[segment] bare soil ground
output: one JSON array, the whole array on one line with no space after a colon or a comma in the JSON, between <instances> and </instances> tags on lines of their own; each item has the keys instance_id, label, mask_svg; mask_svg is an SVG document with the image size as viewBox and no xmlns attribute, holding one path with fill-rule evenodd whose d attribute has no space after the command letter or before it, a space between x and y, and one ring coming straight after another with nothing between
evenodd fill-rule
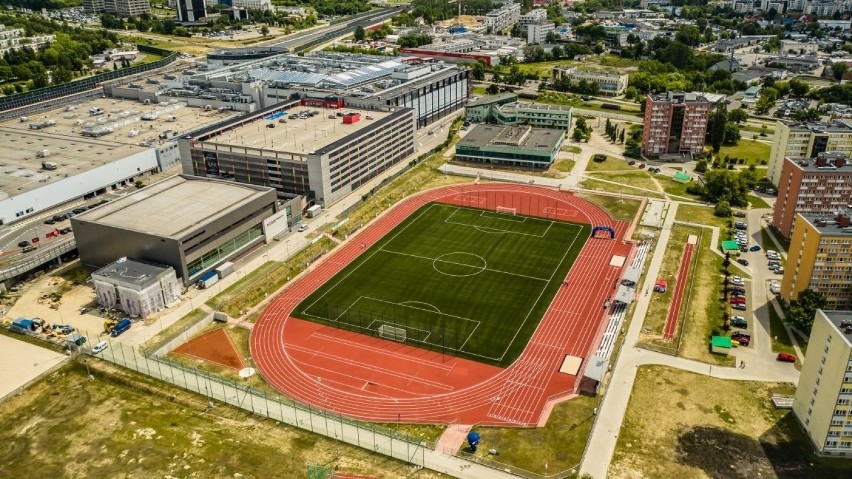
<instances>
[{"instance_id":1,"label":"bare soil ground","mask_svg":"<svg viewBox=\"0 0 852 479\"><path fill-rule=\"evenodd\" d=\"M818 458L813 455L808 439L804 437L791 411L773 409L770 400L771 394L792 394L794 385L771 383L722 380L661 366L642 366L639 370L611 466L610 477L617 478L775 478L820 478L851 477L852 460Z\"/></svg>"},{"instance_id":2,"label":"bare soil ground","mask_svg":"<svg viewBox=\"0 0 852 479\"><path fill-rule=\"evenodd\" d=\"M417 470L405 464L307 432L258 418L239 410L218 404L210 410L203 397L165 385L97 360L89 360L94 380L87 380L85 366L78 362L71 363L0 406L0 477L16 478L31 477L157 477L242 478L305 477L306 463L336 467L339 472L375 477L399 477L428 478L447 477L431 471Z\"/></svg>"}]
</instances>

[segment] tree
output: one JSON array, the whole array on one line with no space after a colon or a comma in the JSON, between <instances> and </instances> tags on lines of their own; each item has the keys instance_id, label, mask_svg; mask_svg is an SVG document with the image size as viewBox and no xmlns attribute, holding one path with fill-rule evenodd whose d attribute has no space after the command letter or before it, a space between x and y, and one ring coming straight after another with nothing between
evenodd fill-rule
<instances>
[{"instance_id":1,"label":"tree","mask_svg":"<svg viewBox=\"0 0 852 479\"><path fill-rule=\"evenodd\" d=\"M366 37L366 33L363 27L359 25L360 26L357 26L354 32L353 36L356 41L363 41Z\"/></svg>"},{"instance_id":2,"label":"tree","mask_svg":"<svg viewBox=\"0 0 852 479\"><path fill-rule=\"evenodd\" d=\"M577 142L586 141L590 140L592 128L586 123L586 119L581 116L576 119L572 138Z\"/></svg>"},{"instance_id":3,"label":"tree","mask_svg":"<svg viewBox=\"0 0 852 479\"><path fill-rule=\"evenodd\" d=\"M712 202L726 201L731 205L741 207L745 207L747 204L748 183L741 173L727 170L711 170L704 174L704 190L702 194L705 200Z\"/></svg>"},{"instance_id":4,"label":"tree","mask_svg":"<svg viewBox=\"0 0 852 479\"><path fill-rule=\"evenodd\" d=\"M487 93L494 95L493 94L499 93L499 86L495 84L492 84L486 89Z\"/></svg>"},{"instance_id":5,"label":"tree","mask_svg":"<svg viewBox=\"0 0 852 479\"><path fill-rule=\"evenodd\" d=\"M728 201L724 200L717 203L714 208L714 215L718 217L730 217L732 213L731 207Z\"/></svg>"},{"instance_id":6,"label":"tree","mask_svg":"<svg viewBox=\"0 0 852 479\"><path fill-rule=\"evenodd\" d=\"M625 131L626 130L622 129L619 135L619 142L622 144L624 144L625 140Z\"/></svg>"},{"instance_id":7,"label":"tree","mask_svg":"<svg viewBox=\"0 0 852 479\"><path fill-rule=\"evenodd\" d=\"M715 107L708 119L708 135L710 143L714 153L718 153L724 141L726 128L727 116L727 106L723 103L721 103Z\"/></svg>"},{"instance_id":8,"label":"tree","mask_svg":"<svg viewBox=\"0 0 852 479\"><path fill-rule=\"evenodd\" d=\"M778 98L778 91L771 87L764 87L760 92L758 100L755 105L755 111L760 114L763 114L769 111L775 104Z\"/></svg>"},{"instance_id":9,"label":"tree","mask_svg":"<svg viewBox=\"0 0 852 479\"><path fill-rule=\"evenodd\" d=\"M270 31L267 25L262 25L260 29L260 32L261 34L264 38L268 36Z\"/></svg>"},{"instance_id":10,"label":"tree","mask_svg":"<svg viewBox=\"0 0 852 479\"><path fill-rule=\"evenodd\" d=\"M790 90L793 95L797 97L804 97L810 91L810 86L806 83L798 79L794 79L789 82Z\"/></svg>"},{"instance_id":11,"label":"tree","mask_svg":"<svg viewBox=\"0 0 852 479\"><path fill-rule=\"evenodd\" d=\"M545 39L546 43L551 44L556 42L560 39L559 35L552 31L548 32Z\"/></svg>"},{"instance_id":12,"label":"tree","mask_svg":"<svg viewBox=\"0 0 852 479\"><path fill-rule=\"evenodd\" d=\"M472 65L471 69L471 73L474 80L480 81L484 80L485 76L485 65L480 61L478 61Z\"/></svg>"},{"instance_id":13,"label":"tree","mask_svg":"<svg viewBox=\"0 0 852 479\"><path fill-rule=\"evenodd\" d=\"M558 46L554 46L551 51L551 59L554 60L558 60L564 57L564 52L562 48Z\"/></svg>"},{"instance_id":14,"label":"tree","mask_svg":"<svg viewBox=\"0 0 852 479\"><path fill-rule=\"evenodd\" d=\"M809 334L814 320L815 314L817 309L822 309L826 306L826 301L823 294L812 290L809 288L799 292L797 299L792 301L785 312L786 319L790 323L806 334Z\"/></svg>"},{"instance_id":15,"label":"tree","mask_svg":"<svg viewBox=\"0 0 852 479\"><path fill-rule=\"evenodd\" d=\"M728 114L727 120L739 124L743 123L747 121L749 116L745 110L741 108L736 108L738 109L731 110Z\"/></svg>"},{"instance_id":16,"label":"tree","mask_svg":"<svg viewBox=\"0 0 852 479\"><path fill-rule=\"evenodd\" d=\"M697 160L696 163L694 171L697 173L703 173L707 171L708 164L707 160L703 159L699 160Z\"/></svg>"},{"instance_id":17,"label":"tree","mask_svg":"<svg viewBox=\"0 0 852 479\"><path fill-rule=\"evenodd\" d=\"M794 116L796 120L800 121L809 122L814 122L819 121L820 117L820 113L818 109L814 108L808 108L796 111Z\"/></svg>"},{"instance_id":18,"label":"tree","mask_svg":"<svg viewBox=\"0 0 852 479\"><path fill-rule=\"evenodd\" d=\"M727 121L724 126L724 137L723 144L731 146L736 145L739 141L741 137L740 130L739 126L735 122Z\"/></svg>"},{"instance_id":19,"label":"tree","mask_svg":"<svg viewBox=\"0 0 852 479\"><path fill-rule=\"evenodd\" d=\"M834 62L830 64L834 79L840 81L843 76L848 70L849 68L847 64L842 62Z\"/></svg>"},{"instance_id":20,"label":"tree","mask_svg":"<svg viewBox=\"0 0 852 479\"><path fill-rule=\"evenodd\" d=\"M689 46L696 46L700 43L702 34L698 27L691 25L680 27L677 32L675 38L676 41Z\"/></svg>"}]
</instances>

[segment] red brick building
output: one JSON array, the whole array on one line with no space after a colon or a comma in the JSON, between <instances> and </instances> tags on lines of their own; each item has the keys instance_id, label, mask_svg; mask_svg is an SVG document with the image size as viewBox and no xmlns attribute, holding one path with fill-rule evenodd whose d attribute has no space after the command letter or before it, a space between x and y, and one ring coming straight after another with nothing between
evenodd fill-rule
<instances>
[{"instance_id":1,"label":"red brick building","mask_svg":"<svg viewBox=\"0 0 852 479\"><path fill-rule=\"evenodd\" d=\"M782 167L773 217L773 226L784 236L789 238L793 230L796 213L808 214L829 215L837 213L840 208L848 208L852 203L852 165L846 154L836 153L820 153L814 160L794 160L786 158Z\"/></svg>"},{"instance_id":2,"label":"red brick building","mask_svg":"<svg viewBox=\"0 0 852 479\"><path fill-rule=\"evenodd\" d=\"M651 156L657 156L670 153L690 153L694 154L702 152L705 140L708 118L711 107L711 103L702 95L693 93L678 93L668 92L660 94L647 96L644 118L642 153Z\"/></svg>"}]
</instances>

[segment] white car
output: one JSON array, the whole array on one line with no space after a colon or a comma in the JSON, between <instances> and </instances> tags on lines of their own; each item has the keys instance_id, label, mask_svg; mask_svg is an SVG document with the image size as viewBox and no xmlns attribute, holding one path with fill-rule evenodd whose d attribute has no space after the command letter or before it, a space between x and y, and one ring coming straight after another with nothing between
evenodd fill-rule
<instances>
[{"instance_id":1,"label":"white car","mask_svg":"<svg viewBox=\"0 0 852 479\"><path fill-rule=\"evenodd\" d=\"M297 231L299 232L303 232L307 230L308 229L308 225L304 224L302 224L298 227Z\"/></svg>"},{"instance_id":2,"label":"white car","mask_svg":"<svg viewBox=\"0 0 852 479\"><path fill-rule=\"evenodd\" d=\"M108 344L106 341L102 341L98 343L93 347L92 346L91 354L98 354L108 348Z\"/></svg>"}]
</instances>

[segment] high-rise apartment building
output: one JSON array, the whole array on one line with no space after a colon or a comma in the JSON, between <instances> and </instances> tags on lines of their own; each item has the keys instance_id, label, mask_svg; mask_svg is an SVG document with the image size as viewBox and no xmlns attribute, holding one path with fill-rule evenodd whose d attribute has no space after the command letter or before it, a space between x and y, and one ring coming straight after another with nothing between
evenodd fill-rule
<instances>
[{"instance_id":1,"label":"high-rise apartment building","mask_svg":"<svg viewBox=\"0 0 852 479\"><path fill-rule=\"evenodd\" d=\"M642 150L644 154L655 156L671 153L697 153L702 152L705 140L708 118L711 107L711 103L702 95L694 93L678 93L668 92L656 95L648 95L646 99L646 106L644 118L643 141Z\"/></svg>"},{"instance_id":2,"label":"high-rise apartment building","mask_svg":"<svg viewBox=\"0 0 852 479\"><path fill-rule=\"evenodd\" d=\"M794 160L787 158L784 162L778 184L778 194L773 213L773 226L785 237L790 238L796 213L831 215L852 204L852 165L848 156L841 153L822 153L812 160Z\"/></svg>"},{"instance_id":3,"label":"high-rise apartment building","mask_svg":"<svg viewBox=\"0 0 852 479\"><path fill-rule=\"evenodd\" d=\"M786 267L781 283L780 295L787 303L797 299L799 294L807 288L825 295L827 309L844 310L852 309L852 223L848 214L825 215L797 214L791 238Z\"/></svg>"},{"instance_id":4,"label":"high-rise apartment building","mask_svg":"<svg viewBox=\"0 0 852 479\"><path fill-rule=\"evenodd\" d=\"M803 364L793 405L793 411L819 454L838 455L843 456L852 454L852 313L818 310L809 339L808 354Z\"/></svg>"},{"instance_id":5,"label":"high-rise apartment building","mask_svg":"<svg viewBox=\"0 0 852 479\"><path fill-rule=\"evenodd\" d=\"M182 22L198 22L202 18L207 16L205 0L177 0L177 6L178 20Z\"/></svg>"},{"instance_id":6,"label":"high-rise apartment building","mask_svg":"<svg viewBox=\"0 0 852 479\"><path fill-rule=\"evenodd\" d=\"M122 17L133 16L137 16L142 14L151 12L150 4L150 0L83 0L82 5L85 12L91 13L108 12Z\"/></svg>"},{"instance_id":7,"label":"high-rise apartment building","mask_svg":"<svg viewBox=\"0 0 852 479\"><path fill-rule=\"evenodd\" d=\"M848 155L852 155L852 127L848 121L837 121L828 123L820 122L810 123L778 121L776 126L774 138L768 166L767 176L773 184L778 185L780 180L785 158L789 158L794 160L815 158L822 152L839 152Z\"/></svg>"}]
</instances>

